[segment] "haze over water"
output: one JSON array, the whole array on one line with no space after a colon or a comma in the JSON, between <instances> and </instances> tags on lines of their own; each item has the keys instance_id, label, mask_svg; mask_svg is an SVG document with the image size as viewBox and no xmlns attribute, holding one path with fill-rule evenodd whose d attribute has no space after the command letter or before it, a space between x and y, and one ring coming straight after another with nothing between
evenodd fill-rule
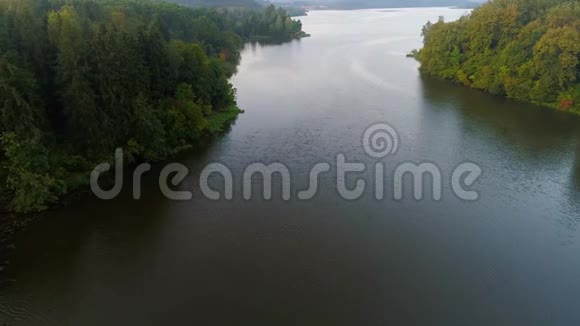
<instances>
[{"instance_id":1,"label":"haze over water","mask_svg":"<svg viewBox=\"0 0 580 326\"><path fill-rule=\"evenodd\" d=\"M459 9L425 8L394 10L316 11L301 19L311 38L275 46L247 45L233 83L238 89L238 104L244 111L228 134L202 152L185 155L180 160L189 167L191 176L180 187L194 192L194 200L183 202L166 200L157 188L158 169L148 175L142 201L134 201L127 185L122 197L111 201L85 199L69 207L57 209L18 238L14 258L0 286L0 322L11 324L71 324L75 325L132 324L201 324L376 325L409 323L476 324L579 324L578 300L580 289L580 121L578 117L516 102L420 76L416 60L404 57L407 52L421 47L421 27L427 20L456 19L468 11ZM370 124L386 121L397 130L400 140L399 151L383 161L389 169L403 162L434 162L443 171L443 199L415 201L409 191L404 201L394 201L388 178L385 200L374 200L372 188L359 200L346 201L337 194L333 173L321 176L319 194L310 201L281 201L279 188L274 187L274 199L244 201L240 193L243 168L254 162L281 162L292 168L293 190L303 190L311 167L318 162L333 162L339 153L373 167L377 160L366 155L361 144L362 133ZM235 174L236 186L233 201L204 199L196 182L200 171L208 162L224 162ZM448 181L453 168L466 160L478 164L484 173L473 187L480 193L480 200L466 203L453 195Z\"/></svg>"}]
</instances>

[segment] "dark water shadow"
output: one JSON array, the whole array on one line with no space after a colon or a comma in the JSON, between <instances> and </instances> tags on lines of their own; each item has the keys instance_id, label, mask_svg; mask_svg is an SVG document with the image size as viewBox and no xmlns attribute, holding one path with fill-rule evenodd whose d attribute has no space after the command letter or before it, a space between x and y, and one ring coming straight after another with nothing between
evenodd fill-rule
<instances>
[{"instance_id":1,"label":"dark water shadow","mask_svg":"<svg viewBox=\"0 0 580 326\"><path fill-rule=\"evenodd\" d=\"M580 117L572 114L521 102L497 96L444 81L421 75L421 83L423 95L426 101L432 103L429 109L442 108L454 111L467 126L482 128L491 133L504 143L519 150L537 153L548 153L570 144L570 141L580 139Z\"/></svg>"}]
</instances>

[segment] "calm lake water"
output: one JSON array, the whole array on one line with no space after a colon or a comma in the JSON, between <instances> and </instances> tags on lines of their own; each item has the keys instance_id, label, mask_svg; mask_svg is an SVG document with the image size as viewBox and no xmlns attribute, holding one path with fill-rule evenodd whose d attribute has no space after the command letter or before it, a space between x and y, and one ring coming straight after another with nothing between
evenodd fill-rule
<instances>
[{"instance_id":1,"label":"calm lake water","mask_svg":"<svg viewBox=\"0 0 580 326\"><path fill-rule=\"evenodd\" d=\"M310 38L278 46L246 46L238 74L231 80L237 87L240 106L245 110L227 135L204 150L180 158L190 168L190 177L179 186L194 191L194 200L182 202L166 200L156 186L159 168L147 175L142 200L134 201L127 185L121 197L108 202L89 198L50 213L18 238L13 260L0 285L0 325L96 325L203 324L328 325L443 324L447 325L536 324L569 325L580 324L580 121L578 117L519 103L420 76L417 62L404 56L409 50L421 47L421 25L442 15L454 20L467 12L461 9L406 9L397 11L378 10L313 12L302 20ZM332 172L321 175L319 193L312 201L282 200L275 186L273 200L242 200L240 178L245 167L254 162L281 162L292 168L293 192L307 185L309 169L318 162L333 162L338 153L372 167L378 160L366 155L360 142L365 128L376 122L387 122L396 129L400 140L398 152L382 160L388 169L404 162L434 162L443 172L443 200L413 200L409 191L403 201L393 201L387 176L384 201L375 199L372 191L351 202L339 197ZM233 170L236 186L233 200L212 201L202 197L196 177L208 162L223 162ZM449 179L454 166L466 161L477 163L484 173L472 187L480 193L479 201L465 203L452 194ZM355 175L346 179L350 186L357 179Z\"/></svg>"}]
</instances>

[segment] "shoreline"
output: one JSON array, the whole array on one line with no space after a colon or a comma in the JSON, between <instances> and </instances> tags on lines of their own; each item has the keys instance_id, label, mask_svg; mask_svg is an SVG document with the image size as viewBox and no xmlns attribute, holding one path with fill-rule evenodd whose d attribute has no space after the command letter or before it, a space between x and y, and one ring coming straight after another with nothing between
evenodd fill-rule
<instances>
[{"instance_id":1,"label":"shoreline","mask_svg":"<svg viewBox=\"0 0 580 326\"><path fill-rule=\"evenodd\" d=\"M43 218L46 213L58 209L66 208L71 202L81 200L84 195L89 195L88 182L85 185L66 194L55 203L47 209L39 212L24 214L18 214L7 210L0 212L0 275L4 272L10 264L10 256L16 248L14 241L16 236L20 233L25 231L28 226ZM198 143L208 143L222 136L227 133L239 115L244 113L245 111L236 106L233 106L228 109L214 114L208 118L208 134L200 139ZM177 156L193 148L196 144L191 144L174 150L166 160ZM128 165L137 165L136 161ZM86 174L88 180L89 170ZM160 162L148 162L154 164ZM111 178L111 175L106 176Z\"/></svg>"},{"instance_id":2,"label":"shoreline","mask_svg":"<svg viewBox=\"0 0 580 326\"><path fill-rule=\"evenodd\" d=\"M528 101L522 100L504 95L498 94L494 94L485 90L472 87L455 80L443 78L429 73L424 71L419 68L420 74L426 77L450 83L450 84L458 86L472 90L481 92L488 95L497 97L517 102L523 104L533 105L538 107L568 114L575 116L580 116L580 111L567 109L564 109L555 104L538 102ZM407 55L408 58L418 59L415 57Z\"/></svg>"}]
</instances>

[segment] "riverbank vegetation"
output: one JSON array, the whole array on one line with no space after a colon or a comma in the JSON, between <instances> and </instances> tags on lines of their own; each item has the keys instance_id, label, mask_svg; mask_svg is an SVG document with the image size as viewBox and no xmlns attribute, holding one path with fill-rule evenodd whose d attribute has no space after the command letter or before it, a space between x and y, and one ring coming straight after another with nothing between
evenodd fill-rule
<instances>
[{"instance_id":1,"label":"riverbank vegetation","mask_svg":"<svg viewBox=\"0 0 580 326\"><path fill-rule=\"evenodd\" d=\"M456 21L446 23L442 17L435 23L429 23L423 28L424 46L417 57L421 62L421 70L427 74L461 83L467 86L523 101L535 103L560 109L580 113L580 1L546 0L494 0L474 10L471 14Z\"/></svg>"},{"instance_id":2,"label":"riverbank vegetation","mask_svg":"<svg viewBox=\"0 0 580 326\"><path fill-rule=\"evenodd\" d=\"M90 172L97 163L111 160L116 147L123 147L132 161L156 161L164 159L212 134L219 133L240 111L236 107L235 90L227 80L234 72L239 59L242 43L257 36L273 40L288 40L300 35L302 23L293 20L282 10L270 6L259 10L190 8L174 4L144 0L0 0L0 201L5 210L24 213L42 210L66 194L85 186Z\"/></svg>"}]
</instances>

